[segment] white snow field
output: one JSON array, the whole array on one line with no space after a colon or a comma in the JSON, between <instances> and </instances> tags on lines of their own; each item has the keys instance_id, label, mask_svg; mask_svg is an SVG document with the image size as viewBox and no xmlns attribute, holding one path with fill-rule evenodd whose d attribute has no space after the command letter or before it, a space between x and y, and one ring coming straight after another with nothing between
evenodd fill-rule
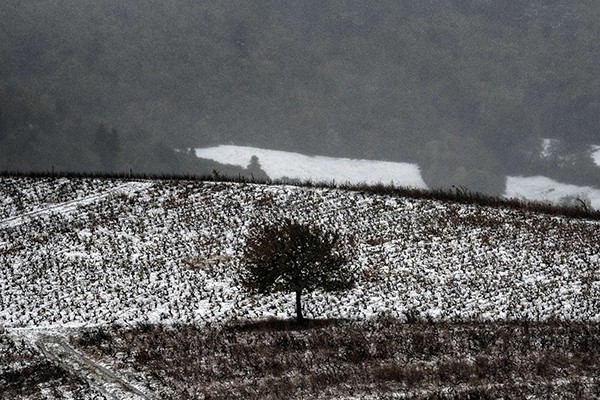
<instances>
[{"instance_id":1,"label":"white snow field","mask_svg":"<svg viewBox=\"0 0 600 400\"><path fill-rule=\"evenodd\" d=\"M271 179L275 180L285 178L304 181L309 180L316 182L329 182L358 184L362 183L373 184L381 183L414 188L428 188L421 176L418 166L414 164L393 162L366 160L359 160L344 158L336 158L321 156L309 156L297 153L231 145L223 145L215 147L195 149L197 157L213 160L222 163L246 167L253 155L257 156L263 169Z\"/></svg>"},{"instance_id":2,"label":"white snow field","mask_svg":"<svg viewBox=\"0 0 600 400\"><path fill-rule=\"evenodd\" d=\"M553 203L564 203L578 198L589 203L595 209L600 209L600 189L585 186L581 186L561 183L549 178L543 176L525 177L518 177L508 176L505 197L512 198L519 198L537 201L545 201Z\"/></svg>"},{"instance_id":3,"label":"white snow field","mask_svg":"<svg viewBox=\"0 0 600 400\"><path fill-rule=\"evenodd\" d=\"M311 157L302 154L231 145L222 145L216 147L195 149L197 156L223 163L246 167L253 155L257 156L262 167L271 179L286 178L318 182L355 183L392 183L396 186L426 188L418 166L414 164L368 160L357 160L316 156ZM559 204L570 198L575 199L589 200L593 208L600 209L600 189L561 183L543 176L529 177L508 176L505 197L548 202ZM600 166L600 146L594 154L596 161Z\"/></svg>"},{"instance_id":4,"label":"white snow field","mask_svg":"<svg viewBox=\"0 0 600 400\"><path fill-rule=\"evenodd\" d=\"M337 190L233 183L149 181L131 184L127 190L100 195L126 183L91 180L30 180L23 178L1 178L0 195L6 200L8 188L32 199L27 209L43 209L45 199L65 184L88 188L95 201L82 194L79 205L68 199L63 207L54 203L50 211L33 214L15 224L0 224L0 326L7 328L30 328L75 327L120 323L152 322L217 323L233 319L259 319L271 316L288 317L293 315L293 299L291 295L249 296L239 288L235 279L242 257L246 231L250 225L287 217L327 227L349 237L357 257L352 261L360 276L357 288L338 295L317 292L305 295L305 315L310 318L364 318L381 314L403 317L408 313L438 320L474 319L489 320L557 318L571 320L600 321L600 243L597 239L599 222L561 218L517 210L500 209ZM8 214L16 218L19 212L16 208Z\"/></svg>"},{"instance_id":5,"label":"white snow field","mask_svg":"<svg viewBox=\"0 0 600 400\"><path fill-rule=\"evenodd\" d=\"M596 164L600 166L600 145L596 145L592 147L592 156Z\"/></svg>"}]
</instances>

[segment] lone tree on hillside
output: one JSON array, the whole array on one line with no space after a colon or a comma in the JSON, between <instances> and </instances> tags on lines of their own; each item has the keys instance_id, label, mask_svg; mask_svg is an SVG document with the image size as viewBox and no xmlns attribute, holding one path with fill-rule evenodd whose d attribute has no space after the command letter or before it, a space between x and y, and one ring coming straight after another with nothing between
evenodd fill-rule
<instances>
[{"instance_id":1,"label":"lone tree on hillside","mask_svg":"<svg viewBox=\"0 0 600 400\"><path fill-rule=\"evenodd\" d=\"M269 294L275 292L295 292L297 322L301 324L305 322L302 312L301 297L303 293L320 289L329 292L348 290L356 284L353 270L348 267L349 260L339 235L310 225L304 225L294 221L286 220L281 223L264 226L257 226L252 229L246 244L241 280L243 286L252 293L261 294Z\"/></svg>"}]
</instances>

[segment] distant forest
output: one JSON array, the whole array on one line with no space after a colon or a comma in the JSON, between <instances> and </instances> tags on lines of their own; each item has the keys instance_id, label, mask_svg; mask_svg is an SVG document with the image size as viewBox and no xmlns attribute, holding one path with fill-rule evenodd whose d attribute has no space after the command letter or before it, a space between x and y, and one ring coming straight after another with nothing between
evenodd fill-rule
<instances>
[{"instance_id":1,"label":"distant forest","mask_svg":"<svg viewBox=\"0 0 600 400\"><path fill-rule=\"evenodd\" d=\"M0 7L0 170L130 171L156 173L204 173L224 167L197 158L184 149L230 143L316 154L418 163L429 187L457 186L497 194L504 192L505 175L546 175L564 182L591 185L600 184L600 169L592 161L589 145L600 144L600 2L596 0L381 0L370 2L359 0L213 0L56 0L50 1L10 0ZM234 168L227 171L238 175L248 171ZM543 138L551 138L549 148L543 149Z\"/></svg>"}]
</instances>

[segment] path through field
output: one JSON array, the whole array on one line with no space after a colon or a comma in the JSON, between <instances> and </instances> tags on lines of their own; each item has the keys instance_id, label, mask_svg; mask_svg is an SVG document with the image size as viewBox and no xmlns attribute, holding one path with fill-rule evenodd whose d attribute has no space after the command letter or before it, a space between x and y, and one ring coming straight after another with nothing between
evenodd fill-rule
<instances>
[{"instance_id":1,"label":"path through field","mask_svg":"<svg viewBox=\"0 0 600 400\"><path fill-rule=\"evenodd\" d=\"M84 198L76 199L56 204L33 211L28 212L1 220L0 221L0 227L12 227L20 225L37 216L54 212L59 213L64 213L74 211L79 206L95 202L111 195L126 194L145 189L153 185L151 182L137 182L128 182L100 193L89 196Z\"/></svg>"},{"instance_id":2,"label":"path through field","mask_svg":"<svg viewBox=\"0 0 600 400\"><path fill-rule=\"evenodd\" d=\"M57 363L61 366L75 375L80 377L89 383L91 387L95 388L109 399L124 400L152 399L153 397L146 394L111 371L97 364L77 351L67 343L65 339L59 336L43 335L36 342L37 346L46 358Z\"/></svg>"}]
</instances>

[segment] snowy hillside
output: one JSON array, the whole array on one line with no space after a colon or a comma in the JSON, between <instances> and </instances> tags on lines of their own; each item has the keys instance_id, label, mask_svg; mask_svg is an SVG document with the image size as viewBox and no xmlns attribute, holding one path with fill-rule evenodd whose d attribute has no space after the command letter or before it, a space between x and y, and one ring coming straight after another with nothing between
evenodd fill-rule
<instances>
[{"instance_id":1,"label":"snowy hillside","mask_svg":"<svg viewBox=\"0 0 600 400\"><path fill-rule=\"evenodd\" d=\"M197 157L209 159L225 164L231 164L246 167L253 155L257 156L263 169L271 179L275 180L283 178L321 182L351 183L355 184L362 183L374 184L379 183L418 188L426 188L426 184L422 180L418 166L414 164L366 160L356 160L344 158L336 158L320 156L308 156L296 153L230 145L223 145L218 147L196 149Z\"/></svg>"},{"instance_id":2,"label":"snowy hillside","mask_svg":"<svg viewBox=\"0 0 600 400\"><path fill-rule=\"evenodd\" d=\"M0 181L0 197L11 200L11 192L31 195L27 208L11 207L0 222L0 327L75 326L146 321L207 323L236 319L291 315L293 299L285 295L255 297L244 294L234 282L248 227L252 224L284 216L320 225L352 237L356 245L355 265L360 271L359 287L341 295L312 294L306 296L306 316L361 318L382 314L399 316L414 315L445 320L476 318L486 320L521 318L542 319L551 317L600 321L600 244L597 239L598 223L531 214L524 212L335 190L230 183L145 181L141 182L4 178ZM50 204L43 202L64 184L88 188L89 195Z\"/></svg>"},{"instance_id":3,"label":"snowy hillside","mask_svg":"<svg viewBox=\"0 0 600 400\"><path fill-rule=\"evenodd\" d=\"M522 177L520 176L508 176L505 197L512 198L518 198L536 201L544 201L558 204L565 203L576 204L578 198L587 203L597 210L600 210L600 189L592 187L562 183L547 177L541 176ZM553 139L543 139L543 147L542 156L549 158ZM600 146L591 146L592 157L596 164L600 166Z\"/></svg>"},{"instance_id":4,"label":"snowy hillside","mask_svg":"<svg viewBox=\"0 0 600 400\"><path fill-rule=\"evenodd\" d=\"M287 178L320 182L355 183L392 183L397 186L426 188L418 166L414 164L326 157L317 156L311 157L296 153L268 150L258 148L224 145L215 147L196 149L196 156L223 163L246 167L253 155L257 156L262 167L271 179ZM546 177L528 177L508 176L505 197L550 202L558 204L578 198L589 201L593 208L600 209L600 190L592 188L561 183ZM600 146L594 155L600 166Z\"/></svg>"},{"instance_id":5,"label":"snowy hillside","mask_svg":"<svg viewBox=\"0 0 600 400\"><path fill-rule=\"evenodd\" d=\"M546 201L558 204L563 203L573 203L579 199L588 203L595 209L600 210L600 189L584 186L580 186L561 183L549 178L541 176L533 177L507 177L507 184L505 197L512 198L519 198L537 201Z\"/></svg>"}]
</instances>

